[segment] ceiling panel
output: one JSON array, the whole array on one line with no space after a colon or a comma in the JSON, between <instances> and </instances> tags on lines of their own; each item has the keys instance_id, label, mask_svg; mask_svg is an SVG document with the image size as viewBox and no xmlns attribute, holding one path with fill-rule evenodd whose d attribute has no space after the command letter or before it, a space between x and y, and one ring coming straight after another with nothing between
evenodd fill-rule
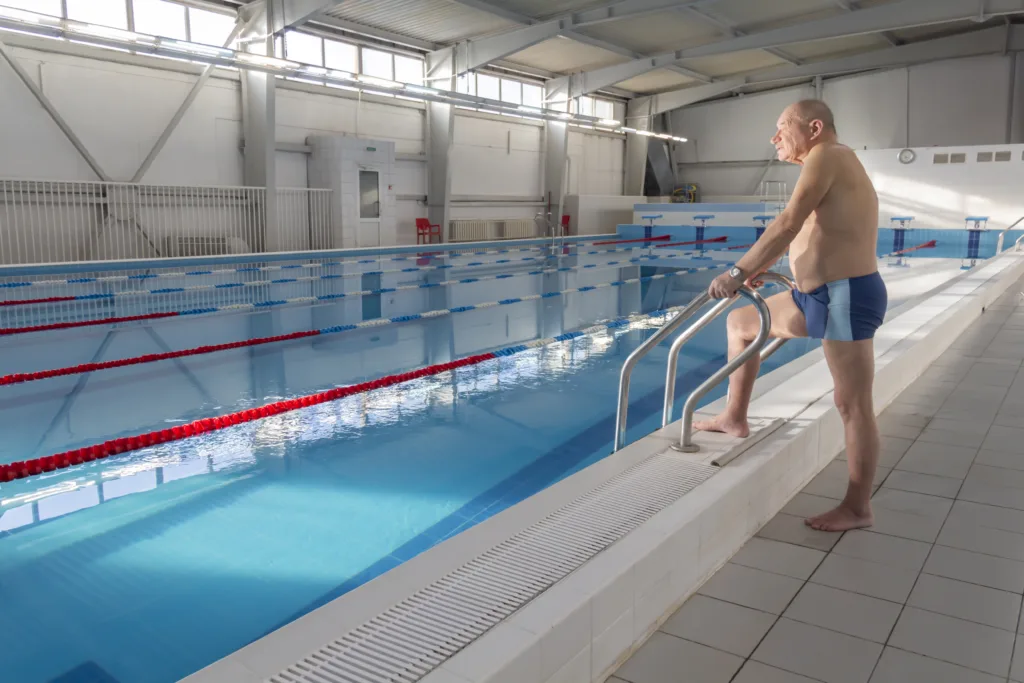
<instances>
[{"instance_id":1,"label":"ceiling panel","mask_svg":"<svg viewBox=\"0 0 1024 683\"><path fill-rule=\"evenodd\" d=\"M718 39L720 33L705 23L697 21L677 10L652 14L634 18L596 24L579 29L582 33L620 45L641 54L650 54L701 45Z\"/></svg>"},{"instance_id":2,"label":"ceiling panel","mask_svg":"<svg viewBox=\"0 0 1024 683\"><path fill-rule=\"evenodd\" d=\"M700 82L673 71L664 69L658 69L616 84L617 87L643 94L648 94L677 89L685 85L696 84Z\"/></svg>"},{"instance_id":3,"label":"ceiling panel","mask_svg":"<svg viewBox=\"0 0 1024 683\"><path fill-rule=\"evenodd\" d=\"M891 46L884 38L877 34L867 34L787 45L784 49L787 54L800 59L818 59L835 55L860 52L889 47Z\"/></svg>"},{"instance_id":4,"label":"ceiling panel","mask_svg":"<svg viewBox=\"0 0 1024 683\"><path fill-rule=\"evenodd\" d=\"M507 61L556 72L566 72L588 70L621 63L628 60L628 57L562 37L558 37L543 42L508 57Z\"/></svg>"},{"instance_id":5,"label":"ceiling panel","mask_svg":"<svg viewBox=\"0 0 1024 683\"><path fill-rule=\"evenodd\" d=\"M894 37L903 41L912 42L937 38L973 30L984 28L1003 23L1002 18L997 18L984 23L965 21L908 28L889 32Z\"/></svg>"},{"instance_id":6,"label":"ceiling panel","mask_svg":"<svg viewBox=\"0 0 1024 683\"><path fill-rule=\"evenodd\" d=\"M493 3L499 4L506 9L537 18L546 18L605 4L604 2L596 2L592 0L489 0Z\"/></svg>"},{"instance_id":7,"label":"ceiling panel","mask_svg":"<svg viewBox=\"0 0 1024 683\"><path fill-rule=\"evenodd\" d=\"M745 28L774 23L792 23L797 20L803 21L802 16L816 14L823 12L833 13L841 11L833 0L718 0L700 7L704 12L732 22L734 24Z\"/></svg>"},{"instance_id":8,"label":"ceiling panel","mask_svg":"<svg viewBox=\"0 0 1024 683\"><path fill-rule=\"evenodd\" d=\"M450 42L494 32L511 30L522 26L491 14L462 5L449 0L346 0L325 14L339 18L423 40L440 43Z\"/></svg>"},{"instance_id":9,"label":"ceiling panel","mask_svg":"<svg viewBox=\"0 0 1024 683\"><path fill-rule=\"evenodd\" d=\"M683 60L681 64L687 67L713 77L724 77L769 67L788 64L783 60L762 50L750 50L719 55Z\"/></svg>"}]
</instances>

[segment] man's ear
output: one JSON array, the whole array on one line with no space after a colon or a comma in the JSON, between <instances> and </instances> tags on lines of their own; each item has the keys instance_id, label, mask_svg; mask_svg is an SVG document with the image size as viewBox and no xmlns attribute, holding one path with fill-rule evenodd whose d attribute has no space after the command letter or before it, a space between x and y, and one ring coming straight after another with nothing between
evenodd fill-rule
<instances>
[{"instance_id":1,"label":"man's ear","mask_svg":"<svg viewBox=\"0 0 1024 683\"><path fill-rule=\"evenodd\" d=\"M815 139L820 138L824 131L824 124L821 120L815 119L809 123L812 133L812 138Z\"/></svg>"}]
</instances>

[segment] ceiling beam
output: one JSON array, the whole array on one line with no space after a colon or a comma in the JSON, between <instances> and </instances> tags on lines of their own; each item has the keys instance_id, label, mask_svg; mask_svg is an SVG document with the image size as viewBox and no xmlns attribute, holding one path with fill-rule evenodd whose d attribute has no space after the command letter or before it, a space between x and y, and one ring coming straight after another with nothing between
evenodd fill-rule
<instances>
[{"instance_id":1,"label":"ceiling beam","mask_svg":"<svg viewBox=\"0 0 1024 683\"><path fill-rule=\"evenodd\" d=\"M852 12L860 9L860 0L833 0L834 3L846 12ZM889 31L883 31L880 35L893 46L897 46L903 43L898 40Z\"/></svg>"},{"instance_id":2,"label":"ceiling beam","mask_svg":"<svg viewBox=\"0 0 1024 683\"><path fill-rule=\"evenodd\" d=\"M410 47L420 50L431 51L438 49L439 45L431 42L413 38L408 36L342 19L322 14L314 18L310 23L337 29L380 40Z\"/></svg>"},{"instance_id":3,"label":"ceiling beam","mask_svg":"<svg viewBox=\"0 0 1024 683\"><path fill-rule=\"evenodd\" d=\"M862 72L891 69L944 60L1024 50L1024 25L1005 25L951 36L892 47L856 55L795 66L778 67L759 71L731 81L734 90L747 85L761 85L773 83L788 83L820 77L837 76ZM729 89L716 92L714 88L700 86L660 94L654 104L658 113L719 96Z\"/></svg>"},{"instance_id":4,"label":"ceiling beam","mask_svg":"<svg viewBox=\"0 0 1024 683\"><path fill-rule=\"evenodd\" d=\"M340 4L342 0L266 0L254 10L267 13L270 18L270 28L272 33L278 34L286 30L300 25L329 9ZM254 4L243 8L256 7Z\"/></svg>"},{"instance_id":5,"label":"ceiling beam","mask_svg":"<svg viewBox=\"0 0 1024 683\"><path fill-rule=\"evenodd\" d=\"M577 97L593 91L675 63L686 58L709 56L845 36L878 33L886 30L980 18L1024 12L1024 0L988 0L984 2L985 16L978 16L979 0L900 0L893 3L859 10L855 12L733 38L706 45L678 50L560 78L551 90L567 97Z\"/></svg>"},{"instance_id":6,"label":"ceiling beam","mask_svg":"<svg viewBox=\"0 0 1024 683\"><path fill-rule=\"evenodd\" d=\"M686 15L713 26L723 33L727 38L738 37L748 35L745 31L738 29L736 24L730 21L725 21L711 15L696 7L684 7L678 9ZM797 59L781 50L777 48L768 48L764 51L792 65L798 65L802 63L801 60Z\"/></svg>"},{"instance_id":7,"label":"ceiling beam","mask_svg":"<svg viewBox=\"0 0 1024 683\"><path fill-rule=\"evenodd\" d=\"M668 112L681 107L732 92L746 84L745 80L741 78L721 81L650 96L652 100L651 115L657 115Z\"/></svg>"}]
</instances>

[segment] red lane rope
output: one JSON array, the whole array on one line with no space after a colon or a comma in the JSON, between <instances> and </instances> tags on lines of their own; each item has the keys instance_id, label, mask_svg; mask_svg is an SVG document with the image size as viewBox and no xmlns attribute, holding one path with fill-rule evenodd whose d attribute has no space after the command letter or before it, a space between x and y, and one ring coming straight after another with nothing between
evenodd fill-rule
<instances>
[{"instance_id":1,"label":"red lane rope","mask_svg":"<svg viewBox=\"0 0 1024 683\"><path fill-rule=\"evenodd\" d=\"M728 247L727 246L727 250L737 250L747 248L754 246L753 242L752 244L739 245Z\"/></svg>"},{"instance_id":2,"label":"red lane rope","mask_svg":"<svg viewBox=\"0 0 1024 683\"><path fill-rule=\"evenodd\" d=\"M912 247L904 249L899 251L894 252L889 256L896 256L901 255L918 250L922 249L933 248L937 246L937 240L931 240L931 241Z\"/></svg>"},{"instance_id":3,"label":"red lane rope","mask_svg":"<svg viewBox=\"0 0 1024 683\"><path fill-rule=\"evenodd\" d=\"M0 482L7 482L61 469L156 445L185 439L237 425L366 392L476 364L497 358L495 354L489 353L469 357L443 364L429 366L410 372L388 376L375 380L333 389L319 393L273 403L260 407L211 418L205 418L171 428L107 441L96 445L29 460L0 465Z\"/></svg>"},{"instance_id":4,"label":"red lane rope","mask_svg":"<svg viewBox=\"0 0 1024 683\"><path fill-rule=\"evenodd\" d=\"M27 327L5 328L0 328L0 336L61 329L119 323L173 317L179 316L180 312L169 312L154 313L134 316L116 317L93 320L57 323Z\"/></svg>"},{"instance_id":5,"label":"red lane rope","mask_svg":"<svg viewBox=\"0 0 1024 683\"><path fill-rule=\"evenodd\" d=\"M709 243L719 243L726 242L728 238L725 236L721 237L683 242L672 243L661 245L657 245L656 248L664 248L678 246L695 245Z\"/></svg>"},{"instance_id":6,"label":"red lane rope","mask_svg":"<svg viewBox=\"0 0 1024 683\"><path fill-rule=\"evenodd\" d=\"M17 373L0 377L0 386L23 383L57 377L122 367L183 357L199 355L240 348L321 335L320 330L310 330L281 335L252 339L215 345L209 345L184 350L145 355L110 361L89 363L57 369L25 373Z\"/></svg>"},{"instance_id":7,"label":"red lane rope","mask_svg":"<svg viewBox=\"0 0 1024 683\"><path fill-rule=\"evenodd\" d=\"M0 301L0 307L7 306L13 306L33 304L51 303L75 301L77 297L71 296L65 296L61 297L53 297L33 299Z\"/></svg>"},{"instance_id":8,"label":"red lane rope","mask_svg":"<svg viewBox=\"0 0 1024 683\"><path fill-rule=\"evenodd\" d=\"M622 240L608 241L594 242L593 246L602 245L627 244L632 243L636 243L658 241L662 241L670 239L670 235L664 235L655 237L636 239Z\"/></svg>"}]
</instances>

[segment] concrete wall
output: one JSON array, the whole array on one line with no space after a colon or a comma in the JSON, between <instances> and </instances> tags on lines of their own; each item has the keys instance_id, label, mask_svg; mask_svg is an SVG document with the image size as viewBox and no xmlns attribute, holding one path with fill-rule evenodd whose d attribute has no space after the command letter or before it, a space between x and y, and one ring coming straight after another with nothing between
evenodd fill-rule
<instances>
[{"instance_id":1,"label":"concrete wall","mask_svg":"<svg viewBox=\"0 0 1024 683\"><path fill-rule=\"evenodd\" d=\"M21 63L114 180L130 180L196 79L197 68L173 62L19 38L10 41ZM277 99L277 142L304 145L308 136L333 133L394 142L397 156L394 193L408 198L398 200L398 243L415 242L413 219L427 214L423 203L414 198L426 195L426 165L423 160L403 160L402 155L424 155L424 107L413 101L364 96L361 101L352 92L278 80ZM458 110L456 120L452 166L453 218L532 218L541 208L543 128L535 122ZM143 181L147 183L236 186L242 185L241 100L237 74L219 69L205 86ZM0 150L0 178L63 180L97 180L94 174L6 64L0 64ZM624 138L573 131L571 138L571 193L622 194ZM306 154L293 151L277 151L278 186L307 187ZM45 44L66 52L42 51Z\"/></svg>"},{"instance_id":2,"label":"concrete wall","mask_svg":"<svg viewBox=\"0 0 1024 683\"><path fill-rule=\"evenodd\" d=\"M887 149L891 148L997 144L1023 141L1019 118L1024 117L1024 92L1020 82L1023 75L1018 54L944 61L875 73L824 80L823 95L834 111L841 141L857 149ZM795 167L776 164L765 170L772 151L769 141L774 132L776 119L785 106L799 99L814 96L813 87L801 86L687 107L673 112L672 129L692 142L676 146L676 161L684 163L679 172L679 181L699 183L705 201L725 195L749 195L757 191L759 179L786 180L791 191L798 173Z\"/></svg>"}]
</instances>

